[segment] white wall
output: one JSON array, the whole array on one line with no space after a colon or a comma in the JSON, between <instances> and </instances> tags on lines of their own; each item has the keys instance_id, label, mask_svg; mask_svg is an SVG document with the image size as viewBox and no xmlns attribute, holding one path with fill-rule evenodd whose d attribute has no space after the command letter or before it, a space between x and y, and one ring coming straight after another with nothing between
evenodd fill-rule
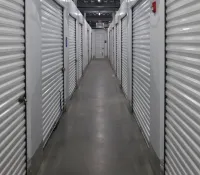
<instances>
[{"instance_id":1,"label":"white wall","mask_svg":"<svg viewBox=\"0 0 200 175\"><path fill-rule=\"evenodd\" d=\"M89 42L89 54L88 51L88 29L89 31L89 38L91 38L92 29L91 28L85 19L84 18L83 27L83 65L84 69L85 69L88 63L89 57L90 59L91 51L91 45Z\"/></svg>"},{"instance_id":2,"label":"white wall","mask_svg":"<svg viewBox=\"0 0 200 175\"><path fill-rule=\"evenodd\" d=\"M108 32L105 28L105 40L106 42L104 48L105 54L105 58L109 57L108 56L108 40L107 35L108 37Z\"/></svg>"},{"instance_id":3,"label":"white wall","mask_svg":"<svg viewBox=\"0 0 200 175\"><path fill-rule=\"evenodd\" d=\"M92 32L92 56L94 59L95 55L95 51L96 53L95 46L95 40L96 42L95 38L96 34L95 36L95 29L93 29Z\"/></svg>"},{"instance_id":4,"label":"white wall","mask_svg":"<svg viewBox=\"0 0 200 175\"><path fill-rule=\"evenodd\" d=\"M92 58L92 30L90 26L88 24L89 30L89 41L90 39L89 44L89 51L90 53L89 54L90 62Z\"/></svg>"},{"instance_id":5,"label":"white wall","mask_svg":"<svg viewBox=\"0 0 200 175\"><path fill-rule=\"evenodd\" d=\"M26 16L26 66L27 98L27 131L28 139L27 137L28 145L28 159L30 159L34 154L42 142L42 98L41 69L41 27L40 0L27 0L26 3L26 12L25 10Z\"/></svg>"},{"instance_id":6,"label":"white wall","mask_svg":"<svg viewBox=\"0 0 200 175\"><path fill-rule=\"evenodd\" d=\"M165 79L165 5L164 1L157 0L157 8L158 12L155 16L152 12L150 17L151 23L151 29L150 33L151 43L150 47L151 51L151 88L150 100L151 116L150 137L151 143L156 153L160 160L164 160L164 107L165 97L164 93L165 87L164 89Z\"/></svg>"}]
</instances>

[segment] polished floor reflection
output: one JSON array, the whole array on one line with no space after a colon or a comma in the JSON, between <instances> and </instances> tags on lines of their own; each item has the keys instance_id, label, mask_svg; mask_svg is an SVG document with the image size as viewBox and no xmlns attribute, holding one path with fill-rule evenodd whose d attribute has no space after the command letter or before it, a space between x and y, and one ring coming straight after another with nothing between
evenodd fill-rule
<instances>
[{"instance_id":1,"label":"polished floor reflection","mask_svg":"<svg viewBox=\"0 0 200 175\"><path fill-rule=\"evenodd\" d=\"M148 158L148 150L142 135L135 121L129 112L126 105L126 101L119 87L118 83L110 66L108 61L104 60L93 60L89 66L82 81L81 82L79 88L72 99L71 104L67 113L61 120L60 123L52 136L45 150L44 160L39 175L153 175L151 167Z\"/></svg>"}]
</instances>

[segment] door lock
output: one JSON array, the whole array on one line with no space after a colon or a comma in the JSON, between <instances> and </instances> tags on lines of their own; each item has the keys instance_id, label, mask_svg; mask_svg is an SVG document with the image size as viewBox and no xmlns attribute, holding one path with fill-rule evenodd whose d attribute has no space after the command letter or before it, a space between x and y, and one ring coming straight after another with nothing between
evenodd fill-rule
<instances>
[{"instance_id":1,"label":"door lock","mask_svg":"<svg viewBox=\"0 0 200 175\"><path fill-rule=\"evenodd\" d=\"M19 96L18 102L21 103L26 103L27 101L26 97L25 96L21 96L20 98Z\"/></svg>"}]
</instances>

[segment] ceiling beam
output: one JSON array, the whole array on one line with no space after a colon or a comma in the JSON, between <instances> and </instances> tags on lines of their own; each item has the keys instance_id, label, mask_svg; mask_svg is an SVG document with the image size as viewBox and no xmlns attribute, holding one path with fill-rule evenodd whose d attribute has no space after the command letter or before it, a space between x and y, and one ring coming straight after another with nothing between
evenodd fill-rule
<instances>
[{"instance_id":1,"label":"ceiling beam","mask_svg":"<svg viewBox=\"0 0 200 175\"><path fill-rule=\"evenodd\" d=\"M112 21L112 17L87 17L86 20L89 21Z\"/></svg>"},{"instance_id":2,"label":"ceiling beam","mask_svg":"<svg viewBox=\"0 0 200 175\"><path fill-rule=\"evenodd\" d=\"M119 9L117 8L119 7L113 6L113 7L99 6L94 6L90 7L90 4L89 6L83 7L78 7L79 10L83 12L87 12L85 13L90 12L97 12L101 11L106 12L113 12Z\"/></svg>"}]
</instances>

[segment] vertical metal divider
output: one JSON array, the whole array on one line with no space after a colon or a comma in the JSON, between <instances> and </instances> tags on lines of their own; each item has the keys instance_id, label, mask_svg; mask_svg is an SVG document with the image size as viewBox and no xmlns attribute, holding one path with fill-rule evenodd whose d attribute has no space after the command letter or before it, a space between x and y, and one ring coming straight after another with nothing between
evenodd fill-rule
<instances>
[{"instance_id":1,"label":"vertical metal divider","mask_svg":"<svg viewBox=\"0 0 200 175\"><path fill-rule=\"evenodd\" d=\"M64 54L65 46L64 41L65 43L65 39L64 36L65 38L64 33L64 9L62 6L62 19L63 25L61 26L63 26L62 30L63 38L63 72L62 70L63 74L63 102L61 101L62 108L61 106L62 111L63 113L63 111L65 107L64 108L65 102L65 91L64 93L65 89L64 83L65 83L64 79L65 75L64 77L65 71L65 67L64 62L65 64L64 58L65 60Z\"/></svg>"},{"instance_id":2,"label":"vertical metal divider","mask_svg":"<svg viewBox=\"0 0 200 175\"><path fill-rule=\"evenodd\" d=\"M166 37L167 39L166 32L167 28L166 30L167 19L166 21L167 13L166 0L164 0L164 4L165 2L164 7L165 5L164 18L165 24L164 28L165 32L164 30L165 34L164 36L165 38L164 37L165 43L165 58L164 56L165 61L164 59L165 65L165 79L164 90L165 88L164 97L165 95L164 102L164 113L165 111L164 116L164 155L163 168L163 172L165 175L166 165L166 118L167 120L166 114L166 110L167 112L166 107L166 80L167 82L166 77L166 71L167 65L166 61L167 63L166 54L167 54L166 49Z\"/></svg>"},{"instance_id":3,"label":"vertical metal divider","mask_svg":"<svg viewBox=\"0 0 200 175\"><path fill-rule=\"evenodd\" d=\"M27 0L24 0L24 33L25 31L24 40L24 49L25 47L24 52L25 57L24 59L25 63L24 61L24 68L25 82L24 80L25 84L25 99L27 99L27 70L26 72L27 68L26 53L27 49L26 51L26 33L27 35L26 28L26 19L27 21L26 12L26 6ZM27 121L28 123L27 114L27 100L25 103L25 112L24 110L25 114L25 142L26 142L25 146L26 144L25 148L26 152L25 154L26 160L25 159L26 163L26 175L28 172L28 133L27 128L28 130L28 126Z\"/></svg>"},{"instance_id":4,"label":"vertical metal divider","mask_svg":"<svg viewBox=\"0 0 200 175\"><path fill-rule=\"evenodd\" d=\"M122 74L123 67L122 54L122 50L123 46L122 45L123 45L122 38L123 40L122 32L123 34L122 27L123 29L122 24L122 20L124 19L121 19L121 88L123 89L123 84L122 86L123 80L122 81L123 72Z\"/></svg>"}]
</instances>

